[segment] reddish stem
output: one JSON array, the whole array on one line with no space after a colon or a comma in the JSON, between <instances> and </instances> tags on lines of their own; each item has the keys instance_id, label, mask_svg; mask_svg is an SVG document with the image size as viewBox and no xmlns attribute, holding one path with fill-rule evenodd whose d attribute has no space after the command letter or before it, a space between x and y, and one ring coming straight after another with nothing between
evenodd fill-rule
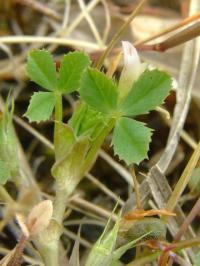
<instances>
[{"instance_id":1,"label":"reddish stem","mask_svg":"<svg viewBox=\"0 0 200 266\"><path fill-rule=\"evenodd\" d=\"M19 266L21 265L21 261L23 254L24 248L27 240L28 238L26 237L28 236L22 235L17 245L16 245L14 253L7 265L8 266Z\"/></svg>"},{"instance_id":2,"label":"reddish stem","mask_svg":"<svg viewBox=\"0 0 200 266\"><path fill-rule=\"evenodd\" d=\"M150 51L163 52L169 49L177 46L195 38L199 36L200 34L200 22L196 22L196 23L183 30L179 32L173 36L160 43L147 45L141 44L136 45L136 48L141 51Z\"/></svg>"}]
</instances>

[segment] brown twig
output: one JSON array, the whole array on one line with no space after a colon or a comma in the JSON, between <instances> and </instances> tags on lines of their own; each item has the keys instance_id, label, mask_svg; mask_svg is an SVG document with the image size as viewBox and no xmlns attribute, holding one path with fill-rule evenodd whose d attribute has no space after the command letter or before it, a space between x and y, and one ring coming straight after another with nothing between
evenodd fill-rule
<instances>
[{"instance_id":1,"label":"brown twig","mask_svg":"<svg viewBox=\"0 0 200 266\"><path fill-rule=\"evenodd\" d=\"M141 51L150 51L163 52L171 48L173 48L188 41L200 36L200 22L198 22L177 33L173 36L160 43L147 45L140 45L142 44L136 45L136 47L137 49Z\"/></svg>"},{"instance_id":2,"label":"brown twig","mask_svg":"<svg viewBox=\"0 0 200 266\"><path fill-rule=\"evenodd\" d=\"M197 215L199 214L200 210L200 200L199 198L193 207L189 214L186 218L184 222L181 226L179 230L175 236L174 237L174 242L178 242L181 238L181 237L185 232L188 228L188 227L192 222ZM173 258L170 258L169 265L170 266L173 264Z\"/></svg>"},{"instance_id":3,"label":"brown twig","mask_svg":"<svg viewBox=\"0 0 200 266\"><path fill-rule=\"evenodd\" d=\"M175 236L174 239L175 242L179 241L181 237L187 229L190 224L191 224L194 219L200 212L200 200L199 198L193 207L189 214L186 218L184 222Z\"/></svg>"},{"instance_id":4,"label":"brown twig","mask_svg":"<svg viewBox=\"0 0 200 266\"><path fill-rule=\"evenodd\" d=\"M170 251L173 250L175 252L179 250L184 249L189 247L198 246L200 245L200 237L195 237L195 238L187 240L182 241L177 243L173 243L169 245L165 248L163 253L160 258L159 262L159 266L166 266L166 264L169 254Z\"/></svg>"},{"instance_id":5,"label":"brown twig","mask_svg":"<svg viewBox=\"0 0 200 266\"><path fill-rule=\"evenodd\" d=\"M23 255L24 248L28 238L26 237L28 236L22 235L18 243L15 248L14 253L8 263L7 266L20 266L21 264L21 262Z\"/></svg>"},{"instance_id":6,"label":"brown twig","mask_svg":"<svg viewBox=\"0 0 200 266\"><path fill-rule=\"evenodd\" d=\"M197 12L197 13L191 16L172 26L167 28L167 29L164 30L149 37L141 41L136 42L135 45L140 45L156 39L162 36L172 32L173 31L174 31L182 27L187 25L192 22L195 21L200 18L200 12Z\"/></svg>"},{"instance_id":7,"label":"brown twig","mask_svg":"<svg viewBox=\"0 0 200 266\"><path fill-rule=\"evenodd\" d=\"M179 28L188 24L192 21L194 21L200 17L200 12L199 12L192 16L187 19L186 19L172 27L170 27L163 31L142 41L141 41L134 43L134 45L137 49L139 51L147 51L164 52L181 44L188 42L188 41L200 36L200 22L196 22L196 23L174 34L174 35L159 43L151 44L143 44L151 40L153 40L157 38L173 31ZM106 51L99 51L91 53L91 58L94 60L100 60L99 57L100 59L105 52ZM120 55L121 53L121 48L117 48L113 50L112 54L113 56Z\"/></svg>"}]
</instances>

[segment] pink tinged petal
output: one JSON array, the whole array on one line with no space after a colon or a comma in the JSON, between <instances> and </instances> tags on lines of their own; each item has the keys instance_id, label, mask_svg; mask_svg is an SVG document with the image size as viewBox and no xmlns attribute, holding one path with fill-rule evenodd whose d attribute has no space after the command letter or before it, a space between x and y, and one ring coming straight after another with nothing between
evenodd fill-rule
<instances>
[{"instance_id":1,"label":"pink tinged petal","mask_svg":"<svg viewBox=\"0 0 200 266\"><path fill-rule=\"evenodd\" d=\"M126 41L122 41L122 45L124 56L124 67L137 67L141 62L138 54L136 49L135 48L130 42Z\"/></svg>"}]
</instances>

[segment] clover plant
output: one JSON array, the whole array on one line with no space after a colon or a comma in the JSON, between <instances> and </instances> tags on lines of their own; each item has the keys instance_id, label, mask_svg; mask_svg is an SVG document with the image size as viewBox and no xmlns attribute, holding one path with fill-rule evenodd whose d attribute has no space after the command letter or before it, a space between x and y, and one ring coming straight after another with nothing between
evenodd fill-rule
<instances>
[{"instance_id":1,"label":"clover plant","mask_svg":"<svg viewBox=\"0 0 200 266\"><path fill-rule=\"evenodd\" d=\"M52 116L55 124L54 135L55 161L51 172L56 181L56 192L53 215L54 220L47 230L48 236L44 234L39 241L47 265L57 265L58 255L58 243L61 232L60 226L63 218L67 199L74 190L87 171L89 171L95 160L99 150L107 135L113 131L112 138L112 144L115 154L128 165L134 163L139 164L147 155L152 134L152 129L148 128L145 124L137 120L137 115L146 114L161 104L169 93L171 86L171 78L167 73L157 69L149 70L147 64L141 62L136 50L129 42L123 42L124 62L124 66L118 83L115 79L110 79L102 72L92 67L88 55L82 52L71 52L64 56L60 64L59 70L57 70L53 59L50 53L45 50L34 50L28 55L27 72L30 79L36 83L46 91L35 92L31 98L27 111L24 115L32 122L39 122L47 120ZM80 98L70 119L67 124L63 123L63 107L62 96L75 91L78 92ZM55 108L55 116L52 115Z\"/></svg>"}]
</instances>

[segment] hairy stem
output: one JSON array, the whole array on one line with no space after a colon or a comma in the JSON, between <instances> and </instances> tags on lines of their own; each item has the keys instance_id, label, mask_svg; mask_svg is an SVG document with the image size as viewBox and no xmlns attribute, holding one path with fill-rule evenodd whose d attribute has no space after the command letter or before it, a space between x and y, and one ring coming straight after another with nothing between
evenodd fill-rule
<instances>
[{"instance_id":1,"label":"hairy stem","mask_svg":"<svg viewBox=\"0 0 200 266\"><path fill-rule=\"evenodd\" d=\"M54 203L53 219L47 231L42 237L42 243L39 249L43 258L45 265L52 266L58 266L60 265L59 258L62 257L61 251L60 248L60 237L62 233L62 223L65 211L67 200L69 196L72 192L75 189L71 186L68 186L67 189L61 189L61 187L57 185L55 198Z\"/></svg>"},{"instance_id":2,"label":"hairy stem","mask_svg":"<svg viewBox=\"0 0 200 266\"><path fill-rule=\"evenodd\" d=\"M80 170L79 176L73 176L73 173L68 173L68 176L66 176L64 184L57 181L56 184L56 194L54 202L53 220L48 229L48 232L42 236L42 240L43 244L41 245L40 250L46 265L51 266L58 266L59 264L60 251L59 249L62 224L63 219L68 198L73 192L80 181L84 176L87 171L91 168L95 160L100 147L106 137L112 129L115 123L115 119L110 119L109 123L104 127L97 138L92 144L83 164ZM61 100L59 95L57 99L55 114L56 121L62 121L62 113L59 106L62 106ZM55 147L56 145L56 135L59 129L59 123L55 123L55 131L54 135ZM79 167L79 165L76 166Z\"/></svg>"}]
</instances>

